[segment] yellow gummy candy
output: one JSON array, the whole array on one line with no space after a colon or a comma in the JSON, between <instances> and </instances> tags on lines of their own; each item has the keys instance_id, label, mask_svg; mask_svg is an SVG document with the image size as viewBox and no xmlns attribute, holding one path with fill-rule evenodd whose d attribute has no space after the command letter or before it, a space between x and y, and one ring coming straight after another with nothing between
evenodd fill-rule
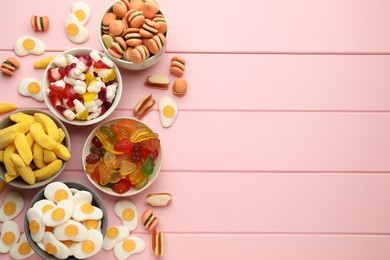
<instances>
[{"instance_id":1,"label":"yellow gummy candy","mask_svg":"<svg viewBox=\"0 0 390 260\"><path fill-rule=\"evenodd\" d=\"M86 85L89 86L90 86L91 83L97 81L96 77L91 73L87 73L86 75L85 73L85 77Z\"/></svg>"},{"instance_id":2,"label":"yellow gummy candy","mask_svg":"<svg viewBox=\"0 0 390 260\"><path fill-rule=\"evenodd\" d=\"M113 81L116 77L116 75L114 69L110 69L106 76L104 77L102 77L103 82L106 83L110 81Z\"/></svg>"},{"instance_id":3,"label":"yellow gummy candy","mask_svg":"<svg viewBox=\"0 0 390 260\"><path fill-rule=\"evenodd\" d=\"M88 118L88 116L89 114L87 109L84 110L79 114L76 115L76 118L80 120L87 120Z\"/></svg>"},{"instance_id":4,"label":"yellow gummy candy","mask_svg":"<svg viewBox=\"0 0 390 260\"><path fill-rule=\"evenodd\" d=\"M98 93L91 92L87 92L82 95L84 102L88 103L89 102L93 101L95 98L97 94Z\"/></svg>"}]
</instances>

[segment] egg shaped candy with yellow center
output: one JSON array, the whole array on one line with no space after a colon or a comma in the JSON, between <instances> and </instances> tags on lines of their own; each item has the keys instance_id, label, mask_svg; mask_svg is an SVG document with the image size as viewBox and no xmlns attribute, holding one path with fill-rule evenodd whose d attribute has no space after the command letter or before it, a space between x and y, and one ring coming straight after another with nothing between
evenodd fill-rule
<instances>
[{"instance_id":1,"label":"egg shaped candy with yellow center","mask_svg":"<svg viewBox=\"0 0 390 260\"><path fill-rule=\"evenodd\" d=\"M34 204L32 208L36 209L41 212L42 215L48 211L48 210L52 209L57 205L52 201L47 199L43 199L34 203Z\"/></svg>"},{"instance_id":2,"label":"egg shaped candy with yellow center","mask_svg":"<svg viewBox=\"0 0 390 260\"><path fill-rule=\"evenodd\" d=\"M29 225L29 230L33 241L38 242L42 240L45 230L45 226L42 221L42 215L43 215L41 211L35 208L29 208L26 214Z\"/></svg>"},{"instance_id":3,"label":"egg shaped candy with yellow center","mask_svg":"<svg viewBox=\"0 0 390 260\"><path fill-rule=\"evenodd\" d=\"M114 254L117 260L123 260L127 259L134 254L140 253L144 251L145 249L145 242L141 239L135 236L130 235L127 239L121 241L115 245L114 250Z\"/></svg>"},{"instance_id":4,"label":"egg shaped candy with yellow center","mask_svg":"<svg viewBox=\"0 0 390 260\"><path fill-rule=\"evenodd\" d=\"M18 91L22 96L31 97L40 102L44 101L44 99L40 81L37 80L37 79L30 77L28 78L26 78L21 81L18 87Z\"/></svg>"},{"instance_id":5,"label":"egg shaped candy with yellow center","mask_svg":"<svg viewBox=\"0 0 390 260\"><path fill-rule=\"evenodd\" d=\"M80 23L80 24L85 25L89 19L90 15L90 7L85 2L79 1L77 2L73 2L72 5L71 10L72 12L77 18Z\"/></svg>"},{"instance_id":6,"label":"egg shaped candy with yellow center","mask_svg":"<svg viewBox=\"0 0 390 260\"><path fill-rule=\"evenodd\" d=\"M80 23L77 17L73 14L68 14L65 19L65 31L68 38L68 39L74 43L80 44L85 42L87 41L89 37L89 33L87 29Z\"/></svg>"},{"instance_id":7,"label":"egg shaped candy with yellow center","mask_svg":"<svg viewBox=\"0 0 390 260\"><path fill-rule=\"evenodd\" d=\"M16 221L8 220L2 224L0 231L0 253L8 253L13 245L15 245L18 241L20 237L20 229Z\"/></svg>"},{"instance_id":8,"label":"egg shaped candy with yellow center","mask_svg":"<svg viewBox=\"0 0 390 260\"><path fill-rule=\"evenodd\" d=\"M120 218L122 225L126 226L130 231L135 230L138 224L138 212L136 207L131 201L127 200L120 200L115 204L114 211L116 215Z\"/></svg>"},{"instance_id":9,"label":"egg shaped candy with yellow center","mask_svg":"<svg viewBox=\"0 0 390 260\"><path fill-rule=\"evenodd\" d=\"M91 193L87 191L83 190L82 191L78 191L74 193L72 191L73 196L73 200L75 204L82 204L87 203L91 204L93 200L93 197Z\"/></svg>"},{"instance_id":10,"label":"egg shaped candy with yellow center","mask_svg":"<svg viewBox=\"0 0 390 260\"><path fill-rule=\"evenodd\" d=\"M101 250L103 243L103 237L102 233L94 229L90 229L92 230L88 230L88 234L87 239L81 242L75 243L72 250L75 257L79 259L88 258L96 254Z\"/></svg>"},{"instance_id":11,"label":"egg shaped candy with yellow center","mask_svg":"<svg viewBox=\"0 0 390 260\"><path fill-rule=\"evenodd\" d=\"M103 217L103 211L99 208L89 203L77 203L79 204L75 204L74 211L72 216L75 220L79 221L83 221L89 219L99 220L100 219Z\"/></svg>"},{"instance_id":12,"label":"egg shaped candy with yellow center","mask_svg":"<svg viewBox=\"0 0 390 260\"><path fill-rule=\"evenodd\" d=\"M56 207L47 211L47 212L43 214L42 218L42 222L47 226L54 227L62 224L68 221L72 216L74 208L74 204L73 201L69 200L61 200L56 206Z\"/></svg>"},{"instance_id":13,"label":"egg shaped candy with yellow center","mask_svg":"<svg viewBox=\"0 0 390 260\"><path fill-rule=\"evenodd\" d=\"M37 38L29 36L22 36L18 38L14 44L14 52L19 56L25 56L31 54L36 55L40 55L44 53L45 51L45 45L42 41Z\"/></svg>"},{"instance_id":14,"label":"egg shaped candy with yellow center","mask_svg":"<svg viewBox=\"0 0 390 260\"><path fill-rule=\"evenodd\" d=\"M117 225L119 226L112 226L107 229L106 234L103 241L103 249L106 250L110 250L119 242L123 240L129 236L130 235L130 231L129 230L126 226L122 225Z\"/></svg>"},{"instance_id":15,"label":"egg shaped candy with yellow center","mask_svg":"<svg viewBox=\"0 0 390 260\"><path fill-rule=\"evenodd\" d=\"M11 220L15 218L23 209L24 205L24 200L23 196L20 192L14 191L10 191L6 196L4 200L4 202L0 208L0 221L3 222L7 220Z\"/></svg>"},{"instance_id":16,"label":"egg shaped candy with yellow center","mask_svg":"<svg viewBox=\"0 0 390 260\"><path fill-rule=\"evenodd\" d=\"M102 220L101 219L97 220L92 219L88 219L80 222L89 230L91 229L95 229L99 231L101 230L102 222Z\"/></svg>"},{"instance_id":17,"label":"egg shaped candy with yellow center","mask_svg":"<svg viewBox=\"0 0 390 260\"><path fill-rule=\"evenodd\" d=\"M160 112L160 121L162 126L166 128L166 127L170 127L173 124L177 117L178 113L178 108L176 102L170 97L164 97L160 99L158 103L158 107Z\"/></svg>"},{"instance_id":18,"label":"egg shaped candy with yellow center","mask_svg":"<svg viewBox=\"0 0 390 260\"><path fill-rule=\"evenodd\" d=\"M48 184L45 189L44 191L44 195L47 199L52 201L56 203L60 202L62 200L73 200L73 195L67 185L61 182L53 182L49 184Z\"/></svg>"},{"instance_id":19,"label":"egg shaped candy with yellow center","mask_svg":"<svg viewBox=\"0 0 390 260\"><path fill-rule=\"evenodd\" d=\"M43 242L41 246L42 246L47 253L54 256L59 259L64 259L68 258L69 254L69 250L67 246L63 243L62 243L55 237L53 233L49 232L45 232L43 238L42 242Z\"/></svg>"},{"instance_id":20,"label":"egg shaped candy with yellow center","mask_svg":"<svg viewBox=\"0 0 390 260\"><path fill-rule=\"evenodd\" d=\"M70 220L62 224L55 227L53 232L56 238L61 241L68 240L79 242L84 241L87 237L87 228L79 222L71 219Z\"/></svg>"},{"instance_id":21,"label":"egg shaped candy with yellow center","mask_svg":"<svg viewBox=\"0 0 390 260\"><path fill-rule=\"evenodd\" d=\"M11 248L9 253L12 259L24 259L34 254L34 252L31 247L27 240L26 235L24 232L21 236L19 241L13 246Z\"/></svg>"}]
</instances>

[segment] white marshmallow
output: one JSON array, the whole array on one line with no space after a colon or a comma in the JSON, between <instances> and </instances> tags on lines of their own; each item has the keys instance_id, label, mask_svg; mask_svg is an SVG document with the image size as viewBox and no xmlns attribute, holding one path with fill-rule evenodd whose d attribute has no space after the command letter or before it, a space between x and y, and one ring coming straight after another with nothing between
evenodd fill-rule
<instances>
[{"instance_id":1,"label":"white marshmallow","mask_svg":"<svg viewBox=\"0 0 390 260\"><path fill-rule=\"evenodd\" d=\"M90 52L90 57L96 62L102 59L98 51L96 50L94 50Z\"/></svg>"},{"instance_id":2,"label":"white marshmallow","mask_svg":"<svg viewBox=\"0 0 390 260\"><path fill-rule=\"evenodd\" d=\"M72 110L66 109L63 113L63 114L67 119L71 121L75 119L76 115L76 114L71 111Z\"/></svg>"}]
</instances>

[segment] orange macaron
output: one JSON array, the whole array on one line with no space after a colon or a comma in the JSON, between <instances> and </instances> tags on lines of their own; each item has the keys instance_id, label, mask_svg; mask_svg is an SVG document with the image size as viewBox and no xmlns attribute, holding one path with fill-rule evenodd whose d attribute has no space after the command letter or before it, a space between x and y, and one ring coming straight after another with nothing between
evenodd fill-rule
<instances>
[{"instance_id":1,"label":"orange macaron","mask_svg":"<svg viewBox=\"0 0 390 260\"><path fill-rule=\"evenodd\" d=\"M151 38L144 41L144 43L152 54L156 54L164 47L166 43L166 39L164 35L162 33L158 33Z\"/></svg>"},{"instance_id":2,"label":"orange macaron","mask_svg":"<svg viewBox=\"0 0 390 260\"><path fill-rule=\"evenodd\" d=\"M188 85L186 80L182 78L178 78L174 81L172 89L173 93L173 94L180 97L185 95L187 91L187 85Z\"/></svg>"},{"instance_id":3,"label":"orange macaron","mask_svg":"<svg viewBox=\"0 0 390 260\"><path fill-rule=\"evenodd\" d=\"M136 9L130 9L126 14L124 18L129 27L134 28L140 28L144 24L145 18L142 11L134 10Z\"/></svg>"},{"instance_id":4,"label":"orange macaron","mask_svg":"<svg viewBox=\"0 0 390 260\"><path fill-rule=\"evenodd\" d=\"M137 64L141 64L142 62L150 57L150 53L148 49L145 45L139 45L130 51L130 59L133 63Z\"/></svg>"},{"instance_id":5,"label":"orange macaron","mask_svg":"<svg viewBox=\"0 0 390 260\"><path fill-rule=\"evenodd\" d=\"M142 37L147 38L151 38L158 33L158 27L157 23L156 23L149 19L145 19L145 21L141 28L140 29L140 33Z\"/></svg>"},{"instance_id":6,"label":"orange macaron","mask_svg":"<svg viewBox=\"0 0 390 260\"><path fill-rule=\"evenodd\" d=\"M109 27L110 23L116 20L116 15L112 12L107 12L103 17L101 22L102 24L102 29L103 33L108 34L109 32Z\"/></svg>"},{"instance_id":7,"label":"orange macaron","mask_svg":"<svg viewBox=\"0 0 390 260\"><path fill-rule=\"evenodd\" d=\"M127 25L121 20L113 20L109 25L109 32L114 36L123 36L127 28Z\"/></svg>"},{"instance_id":8,"label":"orange macaron","mask_svg":"<svg viewBox=\"0 0 390 260\"><path fill-rule=\"evenodd\" d=\"M124 38L126 40L126 44L132 47L135 47L142 44L142 37L139 32L139 28L128 28L126 31Z\"/></svg>"},{"instance_id":9,"label":"orange macaron","mask_svg":"<svg viewBox=\"0 0 390 260\"><path fill-rule=\"evenodd\" d=\"M43 31L47 31L49 28L49 20L47 16L39 16L33 15L31 18L31 23L32 29L36 32Z\"/></svg>"},{"instance_id":10,"label":"orange macaron","mask_svg":"<svg viewBox=\"0 0 390 260\"><path fill-rule=\"evenodd\" d=\"M185 66L185 59L179 56L173 56L171 60L170 71L172 74L178 77L180 77L184 74Z\"/></svg>"}]
</instances>

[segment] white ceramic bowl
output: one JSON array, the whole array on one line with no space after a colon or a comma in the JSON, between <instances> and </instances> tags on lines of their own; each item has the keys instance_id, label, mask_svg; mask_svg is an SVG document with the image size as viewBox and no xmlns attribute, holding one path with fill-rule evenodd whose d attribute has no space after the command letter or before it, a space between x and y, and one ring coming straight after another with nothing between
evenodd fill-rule
<instances>
[{"instance_id":1,"label":"white ceramic bowl","mask_svg":"<svg viewBox=\"0 0 390 260\"><path fill-rule=\"evenodd\" d=\"M66 166L68 162L63 160L63 164L59 171L49 178L45 180L35 182L35 184L31 185L27 183L20 177L8 183L8 185L12 186L19 189L33 189L45 186L49 183L53 181L62 173ZM58 127L62 129L65 134L65 137L63 143L68 149L70 152L71 148L71 143L68 131L62 122L57 118L50 113L42 110L36 109L24 109L22 110L17 110L10 114L10 115L14 113L22 112L29 115L34 115L34 113L42 113L48 116L55 122ZM0 123L0 130L8 126L15 124L8 117L3 119ZM0 179L5 180L5 176L6 170L4 164L0 162Z\"/></svg>"},{"instance_id":2,"label":"white ceramic bowl","mask_svg":"<svg viewBox=\"0 0 390 260\"><path fill-rule=\"evenodd\" d=\"M104 43L103 44L102 35L103 35L102 30L101 23L102 25L102 19L105 13L112 12L112 8L115 3L115 1L106 11L101 18L98 26L99 38L100 43L104 51L111 59L116 64L120 67L125 69L128 70L141 70L146 69L154 65L159 61L161 57L165 52L166 46L168 42L169 28L168 22L165 15L164 16L165 19L168 26L167 25L167 30L165 34L166 42L166 43L162 49L156 54L155 55L151 54L150 58L144 61L140 64L136 64L130 61L127 61L123 59L119 59L112 56L108 51ZM160 8L159 14L163 14Z\"/></svg>"},{"instance_id":3,"label":"white ceramic bowl","mask_svg":"<svg viewBox=\"0 0 390 260\"><path fill-rule=\"evenodd\" d=\"M98 194L98 193L91 188L83 184L79 183L65 181L64 183L70 188L74 188L78 190L83 190L87 191L91 193L93 197L92 205L93 205L99 208L103 211L103 215L101 227L101 232L104 238L108 227L108 217L105 205L104 205L103 201ZM43 259L50 260L56 260L57 258L43 250L38 246L36 242L33 241L30 231L27 216L25 216L24 221L24 228L26 235L26 237L31 247L35 252L39 256ZM40 200L45 199L44 192L44 188L37 192L35 196L32 199L27 209L31 208L36 202ZM66 259L76 259L76 257L70 256ZM95 259L92 256L91 259Z\"/></svg>"},{"instance_id":4,"label":"white ceramic bowl","mask_svg":"<svg viewBox=\"0 0 390 260\"><path fill-rule=\"evenodd\" d=\"M154 170L152 174L149 178L148 183L141 189L137 190L133 187L128 191L122 194L118 194L108 187L104 187L94 181L91 177L86 171L86 158L90 152L90 148L92 147L91 143L92 139L95 135L96 130L100 128L100 127L104 125L108 125L120 119L132 120L137 122L150 129L150 128L142 122L136 119L128 117L123 117L119 118L114 118L101 124L94 129L87 138L83 148L82 158L83 168L86 173L86 175L90 182L97 188L103 192L113 196L122 197L127 196L131 196L139 193L143 191L149 187L156 179L160 171L162 162L162 154L161 143L158 149L159 154L158 158L154 162Z\"/></svg>"},{"instance_id":5,"label":"white ceramic bowl","mask_svg":"<svg viewBox=\"0 0 390 260\"><path fill-rule=\"evenodd\" d=\"M123 86L121 75L120 71L114 63L114 68L116 75L116 80L118 85L115 98L112 103L111 107L103 114L94 119L85 121L77 120L76 119L71 121L65 117L58 111L54 108L49 99L47 92L49 86L48 77L48 70L53 67L55 67L54 63L53 63L56 58L69 54L75 56L88 54L95 49L84 47L76 48L67 50L60 54L49 64L44 73L42 81L42 90L44 94L44 100L47 106L52 113L58 118L64 122L70 124L80 126L85 126L95 124L102 121L110 115L116 108L121 98ZM105 55L101 52L98 52L102 55Z\"/></svg>"}]
</instances>

